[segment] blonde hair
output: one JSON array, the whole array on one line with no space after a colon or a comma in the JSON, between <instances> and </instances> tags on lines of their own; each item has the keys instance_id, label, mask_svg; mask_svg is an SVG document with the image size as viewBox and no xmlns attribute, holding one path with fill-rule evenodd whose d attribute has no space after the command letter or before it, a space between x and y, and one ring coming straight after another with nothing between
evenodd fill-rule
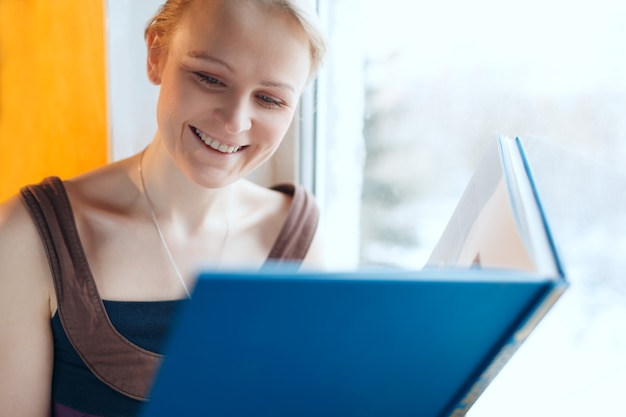
<instances>
[{"instance_id":1,"label":"blonde hair","mask_svg":"<svg viewBox=\"0 0 626 417\"><path fill-rule=\"evenodd\" d=\"M261 3L268 8L285 12L297 19L309 40L311 56L311 78L316 74L324 59L327 49L325 36L322 30L315 8L315 0L249 0ZM162 41L156 46L160 48L162 53L166 53L170 38L184 13L194 1L215 1L213 0L167 0L158 10L156 14L148 21L144 33L145 40L152 30Z\"/></svg>"}]
</instances>

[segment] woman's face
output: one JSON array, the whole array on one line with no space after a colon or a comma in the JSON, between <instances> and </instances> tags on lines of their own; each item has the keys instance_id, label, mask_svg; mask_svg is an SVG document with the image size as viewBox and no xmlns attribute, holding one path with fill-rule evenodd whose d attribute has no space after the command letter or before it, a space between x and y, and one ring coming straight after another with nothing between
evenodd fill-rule
<instances>
[{"instance_id":1,"label":"woman's face","mask_svg":"<svg viewBox=\"0 0 626 417\"><path fill-rule=\"evenodd\" d=\"M244 176L267 160L276 150L290 125L301 93L308 79L311 64L309 43L303 31L295 19L284 13L267 10L253 1L222 0L211 2L195 2L183 17L167 48L167 54L159 56L155 51L149 52L148 72L151 80L161 85L157 109L158 132L157 139L163 142L177 167L188 177L198 184L211 188L225 186ZM153 39L148 37L149 46Z\"/></svg>"}]
</instances>

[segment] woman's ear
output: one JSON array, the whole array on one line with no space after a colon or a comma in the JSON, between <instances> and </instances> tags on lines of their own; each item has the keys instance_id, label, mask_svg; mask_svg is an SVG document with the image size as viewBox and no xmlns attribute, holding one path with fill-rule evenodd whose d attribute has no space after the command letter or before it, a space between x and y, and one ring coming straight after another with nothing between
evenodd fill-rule
<instances>
[{"instance_id":1,"label":"woman's ear","mask_svg":"<svg viewBox=\"0 0 626 417\"><path fill-rule=\"evenodd\" d=\"M154 85L160 85L161 81L161 67L163 59L163 51L160 38L154 30L150 30L146 38L147 50L147 72L148 78Z\"/></svg>"}]
</instances>

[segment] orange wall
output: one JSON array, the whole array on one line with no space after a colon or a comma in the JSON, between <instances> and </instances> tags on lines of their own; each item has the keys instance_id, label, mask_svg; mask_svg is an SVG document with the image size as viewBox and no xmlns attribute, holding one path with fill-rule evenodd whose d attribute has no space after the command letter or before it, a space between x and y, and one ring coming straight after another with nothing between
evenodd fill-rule
<instances>
[{"instance_id":1,"label":"orange wall","mask_svg":"<svg viewBox=\"0 0 626 417\"><path fill-rule=\"evenodd\" d=\"M107 128L105 42L105 2L101 0L0 0L0 201L13 194L24 184L37 182L49 174L66 178L105 163L107 159Z\"/></svg>"}]
</instances>

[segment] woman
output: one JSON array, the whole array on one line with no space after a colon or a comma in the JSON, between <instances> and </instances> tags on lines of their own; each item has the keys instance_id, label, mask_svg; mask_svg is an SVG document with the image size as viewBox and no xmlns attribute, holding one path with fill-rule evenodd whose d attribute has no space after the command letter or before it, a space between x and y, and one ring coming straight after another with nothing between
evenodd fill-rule
<instances>
[{"instance_id":1,"label":"woman","mask_svg":"<svg viewBox=\"0 0 626 417\"><path fill-rule=\"evenodd\" d=\"M48 179L0 205L0 415L13 416L127 416L136 415L149 392L151 380L160 362L161 344L167 332L169 320L177 302L190 296L194 268L201 263L217 267L258 268L271 259L317 262L318 245L315 241L316 211L310 197L301 189L266 190L243 179L272 155L286 133L305 85L314 76L324 51L324 43L311 15L294 0L167 0L146 28L148 79L161 87L157 107L158 129L150 145L139 154L69 180Z\"/></svg>"}]
</instances>

